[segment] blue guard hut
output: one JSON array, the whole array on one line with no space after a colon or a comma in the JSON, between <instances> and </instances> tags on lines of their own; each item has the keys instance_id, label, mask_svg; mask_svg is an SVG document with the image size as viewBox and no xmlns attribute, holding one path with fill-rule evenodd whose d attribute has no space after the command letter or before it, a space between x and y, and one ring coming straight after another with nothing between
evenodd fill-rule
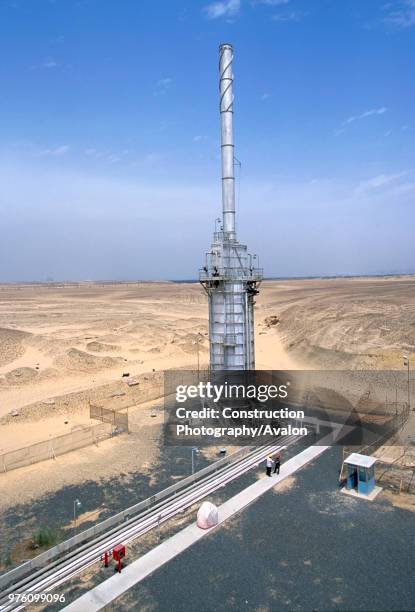
<instances>
[{"instance_id":1,"label":"blue guard hut","mask_svg":"<svg viewBox=\"0 0 415 612\"><path fill-rule=\"evenodd\" d=\"M381 488L376 486L374 465L376 461L376 457L369 456L357 453L351 453L344 461L344 466L346 469L346 486L344 492L349 494L368 499L372 499L380 492Z\"/></svg>"}]
</instances>

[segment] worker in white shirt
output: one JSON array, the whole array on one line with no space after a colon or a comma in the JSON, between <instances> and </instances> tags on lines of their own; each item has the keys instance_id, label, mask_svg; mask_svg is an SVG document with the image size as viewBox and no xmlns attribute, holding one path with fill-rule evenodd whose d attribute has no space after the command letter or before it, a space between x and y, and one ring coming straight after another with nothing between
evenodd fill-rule
<instances>
[{"instance_id":1,"label":"worker in white shirt","mask_svg":"<svg viewBox=\"0 0 415 612\"><path fill-rule=\"evenodd\" d=\"M272 455L268 455L266 461L266 475L270 477L271 477L271 473L273 465L273 460L271 456Z\"/></svg>"}]
</instances>

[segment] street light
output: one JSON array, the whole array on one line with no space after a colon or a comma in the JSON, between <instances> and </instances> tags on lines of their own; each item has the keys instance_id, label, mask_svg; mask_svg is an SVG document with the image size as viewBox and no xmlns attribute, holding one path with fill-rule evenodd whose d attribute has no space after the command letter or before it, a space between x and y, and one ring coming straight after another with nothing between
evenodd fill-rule
<instances>
[{"instance_id":1,"label":"street light","mask_svg":"<svg viewBox=\"0 0 415 612\"><path fill-rule=\"evenodd\" d=\"M410 367L409 356L405 355L403 355L403 365L408 368L407 369L407 384L408 404L408 408L410 411Z\"/></svg>"},{"instance_id":2,"label":"street light","mask_svg":"<svg viewBox=\"0 0 415 612\"><path fill-rule=\"evenodd\" d=\"M74 521L74 525L75 531L76 531L77 524L76 526L77 517L77 510L81 508L82 506L82 504L80 500L79 499L75 499L73 503L73 509Z\"/></svg>"},{"instance_id":3,"label":"street light","mask_svg":"<svg viewBox=\"0 0 415 612\"><path fill-rule=\"evenodd\" d=\"M195 465L195 461L194 457L195 453L197 456L199 453L199 449L196 447L192 447L191 451L192 455L192 476L194 473Z\"/></svg>"}]
</instances>

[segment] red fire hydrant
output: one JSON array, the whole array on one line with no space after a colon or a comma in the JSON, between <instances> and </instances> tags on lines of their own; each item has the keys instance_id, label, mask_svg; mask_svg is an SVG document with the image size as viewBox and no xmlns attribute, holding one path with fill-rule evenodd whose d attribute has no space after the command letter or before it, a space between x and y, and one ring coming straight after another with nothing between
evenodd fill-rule
<instances>
[{"instance_id":1,"label":"red fire hydrant","mask_svg":"<svg viewBox=\"0 0 415 612\"><path fill-rule=\"evenodd\" d=\"M106 550L102 558L104 562L104 567L106 567L107 568L109 564L109 552L107 551Z\"/></svg>"}]
</instances>

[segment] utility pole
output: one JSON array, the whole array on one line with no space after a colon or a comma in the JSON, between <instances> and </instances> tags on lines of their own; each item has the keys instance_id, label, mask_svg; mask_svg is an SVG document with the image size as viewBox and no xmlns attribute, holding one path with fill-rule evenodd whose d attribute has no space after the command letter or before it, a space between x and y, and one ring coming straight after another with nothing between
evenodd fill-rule
<instances>
[{"instance_id":1,"label":"utility pole","mask_svg":"<svg viewBox=\"0 0 415 612\"><path fill-rule=\"evenodd\" d=\"M407 367L407 396L408 408L410 411L410 365L409 356L407 355L403 355L403 365Z\"/></svg>"},{"instance_id":2,"label":"utility pole","mask_svg":"<svg viewBox=\"0 0 415 612\"><path fill-rule=\"evenodd\" d=\"M82 504L80 500L79 499L75 499L73 503L73 509L74 523L74 527L76 533L77 525L77 510L81 508Z\"/></svg>"},{"instance_id":3,"label":"utility pole","mask_svg":"<svg viewBox=\"0 0 415 612\"><path fill-rule=\"evenodd\" d=\"M195 464L194 455L199 453L199 449L196 447L192 447L191 451L192 455L192 475L194 474L195 468Z\"/></svg>"}]
</instances>

